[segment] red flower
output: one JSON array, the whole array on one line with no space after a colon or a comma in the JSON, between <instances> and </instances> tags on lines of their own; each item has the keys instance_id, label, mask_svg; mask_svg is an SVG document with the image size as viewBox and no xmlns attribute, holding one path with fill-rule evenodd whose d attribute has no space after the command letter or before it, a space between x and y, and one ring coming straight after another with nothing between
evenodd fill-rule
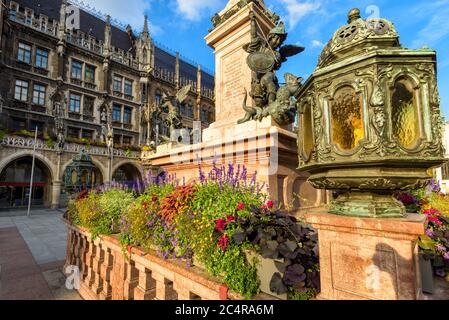
<instances>
[{"instance_id":1,"label":"red flower","mask_svg":"<svg viewBox=\"0 0 449 320\"><path fill-rule=\"evenodd\" d=\"M158 199L158 197L155 193L152 197L152 200L153 204L157 203Z\"/></svg>"},{"instance_id":2,"label":"red flower","mask_svg":"<svg viewBox=\"0 0 449 320\"><path fill-rule=\"evenodd\" d=\"M227 221L224 219L219 219L217 220L216 221L216 229L220 232L224 231L225 227L226 229Z\"/></svg>"},{"instance_id":3,"label":"red flower","mask_svg":"<svg viewBox=\"0 0 449 320\"><path fill-rule=\"evenodd\" d=\"M241 211L241 210L245 209L245 204L243 203L239 203L237 207L237 211Z\"/></svg>"},{"instance_id":4,"label":"red flower","mask_svg":"<svg viewBox=\"0 0 449 320\"><path fill-rule=\"evenodd\" d=\"M442 223L437 217L433 217L429 216L428 219L429 221L437 224L442 224Z\"/></svg>"},{"instance_id":5,"label":"red flower","mask_svg":"<svg viewBox=\"0 0 449 320\"><path fill-rule=\"evenodd\" d=\"M226 251L228 247L230 239L229 238L227 235L223 235L219 240L218 245L222 250L222 251Z\"/></svg>"},{"instance_id":6,"label":"red flower","mask_svg":"<svg viewBox=\"0 0 449 320\"><path fill-rule=\"evenodd\" d=\"M232 216L228 216L227 219L227 223L231 223L236 221L236 220L235 216L231 215Z\"/></svg>"},{"instance_id":7,"label":"red flower","mask_svg":"<svg viewBox=\"0 0 449 320\"><path fill-rule=\"evenodd\" d=\"M148 208L148 203L149 202L145 201L143 203L143 207L146 211Z\"/></svg>"},{"instance_id":8,"label":"red flower","mask_svg":"<svg viewBox=\"0 0 449 320\"><path fill-rule=\"evenodd\" d=\"M266 203L266 207L269 209L272 209L274 205L274 202L270 200Z\"/></svg>"}]
</instances>

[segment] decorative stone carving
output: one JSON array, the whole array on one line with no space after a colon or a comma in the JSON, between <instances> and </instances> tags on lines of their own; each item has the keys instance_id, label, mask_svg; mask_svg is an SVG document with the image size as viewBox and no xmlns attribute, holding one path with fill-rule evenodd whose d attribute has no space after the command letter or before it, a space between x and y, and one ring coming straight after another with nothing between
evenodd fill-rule
<instances>
[{"instance_id":1,"label":"decorative stone carving","mask_svg":"<svg viewBox=\"0 0 449 320\"><path fill-rule=\"evenodd\" d=\"M163 93L162 98L160 109L164 109L168 110L168 115L165 121L167 125L170 129L170 138L165 137L167 141L176 142L178 141L173 141L173 133L177 130L183 128L182 119L179 113L179 109L181 104L187 99L188 94L191 89L191 85L187 85L178 91L176 95L171 95L165 92Z\"/></svg>"},{"instance_id":2,"label":"decorative stone carving","mask_svg":"<svg viewBox=\"0 0 449 320\"><path fill-rule=\"evenodd\" d=\"M300 169L311 173L309 180L314 187L336 191L337 197L331 204L331 213L378 217L402 217L405 213L405 208L391 196L394 191L422 187L430 179L427 170L444 162L441 127L442 123L436 78L435 51L429 49L411 50L402 48L399 43L399 37L392 23L383 19L365 21L361 18L359 9L352 9L348 18L348 24L337 30L328 44L324 49L317 68L298 94L299 123L309 121L314 130L303 131L311 126L302 124L298 134L298 141L314 141L312 157L300 151ZM312 108L312 117L304 111L304 107ZM305 138L306 134L314 134L313 138ZM304 142L299 147L304 149Z\"/></svg>"}]
</instances>

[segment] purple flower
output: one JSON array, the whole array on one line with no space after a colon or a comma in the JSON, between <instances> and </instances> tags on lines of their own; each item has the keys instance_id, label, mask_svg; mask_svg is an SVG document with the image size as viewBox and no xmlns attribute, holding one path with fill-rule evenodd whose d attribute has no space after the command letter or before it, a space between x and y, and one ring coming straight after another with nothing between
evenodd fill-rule
<instances>
[{"instance_id":1,"label":"purple flower","mask_svg":"<svg viewBox=\"0 0 449 320\"><path fill-rule=\"evenodd\" d=\"M433 237L434 235L433 231L430 229L426 229L426 235L430 237Z\"/></svg>"},{"instance_id":2,"label":"purple flower","mask_svg":"<svg viewBox=\"0 0 449 320\"><path fill-rule=\"evenodd\" d=\"M437 244L435 248L436 248L437 252L438 251L446 252L447 250L443 245L439 244Z\"/></svg>"},{"instance_id":3,"label":"purple flower","mask_svg":"<svg viewBox=\"0 0 449 320\"><path fill-rule=\"evenodd\" d=\"M443 256L443 257L445 260L449 260L449 252L446 252Z\"/></svg>"}]
</instances>

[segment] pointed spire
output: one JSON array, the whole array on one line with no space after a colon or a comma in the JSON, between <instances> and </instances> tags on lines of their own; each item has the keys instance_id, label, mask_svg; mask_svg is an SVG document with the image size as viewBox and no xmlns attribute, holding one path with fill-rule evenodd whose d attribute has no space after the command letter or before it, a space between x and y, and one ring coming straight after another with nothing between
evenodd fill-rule
<instances>
[{"instance_id":1,"label":"pointed spire","mask_svg":"<svg viewBox=\"0 0 449 320\"><path fill-rule=\"evenodd\" d=\"M60 24L61 26L65 26L66 20L66 16L67 4L66 0L62 0L60 10Z\"/></svg>"},{"instance_id":2,"label":"pointed spire","mask_svg":"<svg viewBox=\"0 0 449 320\"><path fill-rule=\"evenodd\" d=\"M104 43L106 48L110 49L112 42L112 34L111 19L110 15L107 15L106 19L105 30Z\"/></svg>"},{"instance_id":3,"label":"pointed spire","mask_svg":"<svg viewBox=\"0 0 449 320\"><path fill-rule=\"evenodd\" d=\"M148 17L149 16L145 15L144 25L144 29L143 32L145 35L149 35Z\"/></svg>"}]
</instances>

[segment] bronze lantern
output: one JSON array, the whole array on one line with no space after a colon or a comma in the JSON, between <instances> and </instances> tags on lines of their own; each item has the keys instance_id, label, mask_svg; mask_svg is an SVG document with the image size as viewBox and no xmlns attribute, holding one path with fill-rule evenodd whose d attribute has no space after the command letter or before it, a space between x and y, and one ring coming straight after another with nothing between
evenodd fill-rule
<instances>
[{"instance_id":1,"label":"bronze lantern","mask_svg":"<svg viewBox=\"0 0 449 320\"><path fill-rule=\"evenodd\" d=\"M444 161L444 149L442 143L442 121L436 75L436 51L425 48L413 51L400 46L399 36L393 24L385 19L362 20L359 9L352 9L348 17L348 24L338 29L323 50L317 67L302 89L297 102L299 117L298 141L300 170L310 172L310 182L315 188L335 191L329 213L344 215L367 217L402 217L406 214L405 207L393 197L394 192L424 187L432 177L430 168L441 165Z\"/></svg>"}]
</instances>

